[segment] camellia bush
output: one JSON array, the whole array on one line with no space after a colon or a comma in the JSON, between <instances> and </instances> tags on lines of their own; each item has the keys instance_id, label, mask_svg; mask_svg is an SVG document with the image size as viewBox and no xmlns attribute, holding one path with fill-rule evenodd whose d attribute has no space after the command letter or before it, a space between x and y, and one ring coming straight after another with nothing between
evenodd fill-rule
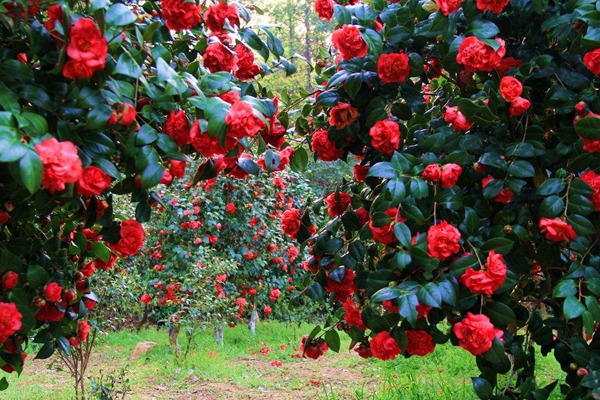
<instances>
[{"instance_id":1,"label":"camellia bush","mask_svg":"<svg viewBox=\"0 0 600 400\"><path fill-rule=\"evenodd\" d=\"M600 100L598 93L600 66L600 10L596 1L500 0L316 1L315 8L320 17L334 22L330 63L317 68L320 91L307 115L296 120L296 128L305 134L317 158L325 162L356 157L355 179L324 198L330 218L315 235L309 231L311 209L283 214L282 230L309 246L314 281L303 290L311 298L335 297L341 317L315 329L304 341L304 354L315 359L329 348L340 350L339 330L347 332L358 355L383 359L426 355L448 341L474 356L481 374L472 381L480 399L546 398L558 390L568 399L600 398L600 306L600 252L598 230L600 226ZM566 381L557 388L557 381L541 388L535 380L535 344L544 356L552 354L566 373Z\"/></svg>"},{"instance_id":2,"label":"camellia bush","mask_svg":"<svg viewBox=\"0 0 600 400\"><path fill-rule=\"evenodd\" d=\"M159 191L164 206L147 225L148 232L145 256L132 258L131 268L127 268L139 283L135 289L140 301L147 305L147 317L156 322L164 321L173 326L180 326L191 332L197 332L198 328L212 327L222 338L222 328L226 323L233 327L250 317L251 327L255 326L257 316L283 318L288 317L287 305L306 274L302 261L306 258L278 227L280 214L297 199L310 196L311 191L298 174L290 175L286 172L254 176L239 170L239 176L223 176L192 186L190 181L179 181Z\"/></svg>"},{"instance_id":3,"label":"camellia bush","mask_svg":"<svg viewBox=\"0 0 600 400\"><path fill-rule=\"evenodd\" d=\"M97 269L111 269L118 257L134 256L144 245L145 232L140 223L149 220L153 203L161 201L153 188L183 176L190 155L204 161L195 179L211 177L237 169L257 172L256 154L266 152L270 171L280 165L279 148L284 145L287 119L278 120L278 100L269 98L253 78L276 68L292 74L294 67L282 57L282 44L265 26L253 31L248 10L234 2L197 3L180 0L149 1L132 3L92 0L88 2L62 1L6 1L0 7L0 369L20 373L31 341L40 345L36 358L48 358L57 347L68 354L71 348L87 338L88 327L81 320L99 301L89 281ZM136 209L127 215L117 213L113 203L118 195ZM285 153L301 166L307 162L306 151L300 151L297 158L290 149ZM7 379L0 378L0 390L7 387ZM255 48L264 61L253 56Z\"/></svg>"}]
</instances>

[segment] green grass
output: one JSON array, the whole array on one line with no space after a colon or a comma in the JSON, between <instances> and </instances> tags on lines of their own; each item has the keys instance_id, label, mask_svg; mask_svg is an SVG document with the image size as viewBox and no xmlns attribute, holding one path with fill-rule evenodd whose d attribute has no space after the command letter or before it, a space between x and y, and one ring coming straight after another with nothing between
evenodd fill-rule
<instances>
[{"instance_id":1,"label":"green grass","mask_svg":"<svg viewBox=\"0 0 600 400\"><path fill-rule=\"evenodd\" d=\"M127 376L132 391L126 399L185 399L189 398L228 399L236 398L263 399L276 396L280 399L357 399L361 400L430 399L467 400L476 399L471 387L471 377L479 375L474 358L463 349L450 346L438 346L435 352L425 357L398 358L393 361L363 360L353 352L342 350L340 354L329 352L318 361L290 358L302 335L310 331L313 326L305 325L301 327L273 322L261 322L257 328L257 335L253 336L244 325L225 331L225 345L217 345L211 332L203 332L197 336L194 346L186 359L178 362L175 358L169 345L167 331L151 329L135 333L123 331L109 334L98 341L87 376L97 380L101 372L115 375L127 365ZM71 377L65 372L58 372L48 369L49 360L28 362L22 378L9 377L10 387L0 395L3 400L36 400L41 399L72 400ZM540 382L547 382L563 376L554 359L539 357L541 375ZM152 341L158 344L148 354L132 361L128 360L137 342ZM281 360L283 367L271 366L273 360ZM265 357L260 351L263 347L271 349ZM342 349L348 349L349 339L342 342ZM185 340L183 332L179 338L182 345Z\"/></svg>"}]
</instances>

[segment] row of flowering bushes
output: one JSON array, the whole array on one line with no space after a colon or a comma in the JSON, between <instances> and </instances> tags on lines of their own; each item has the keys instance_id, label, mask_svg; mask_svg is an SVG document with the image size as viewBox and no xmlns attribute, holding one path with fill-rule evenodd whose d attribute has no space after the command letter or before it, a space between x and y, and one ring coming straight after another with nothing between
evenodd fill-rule
<instances>
[{"instance_id":1,"label":"row of flowering bushes","mask_svg":"<svg viewBox=\"0 0 600 400\"><path fill-rule=\"evenodd\" d=\"M282 57L282 44L266 27L250 28L250 12L239 4L220 2L212 4L172 0L129 3L108 0L31 2L1 2L0 16L0 369L21 372L30 341L41 346L35 357L47 358L58 348L67 353L88 335L83 319L99 300L90 281L97 269L112 269L117 259L136 255L144 244L146 233L140 223L150 220L152 205L160 199L153 187L182 177L190 156L202 156L204 163L196 175L196 180L240 170L257 173L256 154L267 151L269 172L280 164L279 148L284 144L286 128L278 119L278 101L268 97L252 79L271 70L268 64L292 74L294 67ZM136 209L121 215L113 205L117 195ZM294 162L298 165L306 164L306 152L301 152ZM283 151L288 161L294 152L290 149ZM7 386L6 378L0 378L0 390ZM254 57L253 47L263 60Z\"/></svg>"},{"instance_id":2,"label":"row of flowering bushes","mask_svg":"<svg viewBox=\"0 0 600 400\"><path fill-rule=\"evenodd\" d=\"M347 332L360 356L390 359L433 353L436 345L451 342L475 357L481 374L472 381L480 399L548 398L559 382L540 387L535 381L535 342L544 356L552 353L567 376L559 391L568 399L599 398L600 389L600 249L598 245L600 178L600 99L598 92L600 69L600 13L596 1L448 0L422 1L350 1L316 0L314 9L322 19L334 21L330 64L317 68L320 91L307 114L296 121L297 130L310 134L310 148L323 163L355 157L354 179L326 198L330 219L313 235L310 209L290 211L282 220L283 231L309 246L309 264L315 279L303 291L315 300L333 296L340 310L338 319L316 328L304 341L305 355L316 358L329 348L339 351L338 329Z\"/></svg>"}]
</instances>

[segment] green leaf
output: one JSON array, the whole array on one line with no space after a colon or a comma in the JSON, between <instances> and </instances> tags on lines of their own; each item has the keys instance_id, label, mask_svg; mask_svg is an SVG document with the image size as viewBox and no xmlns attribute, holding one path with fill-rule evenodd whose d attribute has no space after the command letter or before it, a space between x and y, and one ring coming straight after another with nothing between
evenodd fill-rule
<instances>
[{"instance_id":1,"label":"green leaf","mask_svg":"<svg viewBox=\"0 0 600 400\"><path fill-rule=\"evenodd\" d=\"M50 279L47 271L42 267L38 265L30 265L27 270L27 280L31 287L35 289L38 289L45 285Z\"/></svg>"},{"instance_id":2,"label":"green leaf","mask_svg":"<svg viewBox=\"0 0 600 400\"><path fill-rule=\"evenodd\" d=\"M12 113L17 114L21 112L21 108L18 101L18 96L0 80L0 107L5 110Z\"/></svg>"},{"instance_id":3,"label":"green leaf","mask_svg":"<svg viewBox=\"0 0 600 400\"><path fill-rule=\"evenodd\" d=\"M105 262L108 262L110 258L110 251L106 245L104 243L100 242L93 242L91 246L92 251L96 257L100 259Z\"/></svg>"},{"instance_id":4,"label":"green leaf","mask_svg":"<svg viewBox=\"0 0 600 400\"><path fill-rule=\"evenodd\" d=\"M264 42L252 29L248 28L243 28L238 31L243 41L249 45L249 46L255 50L266 60L268 59L269 55L269 50L267 46Z\"/></svg>"},{"instance_id":5,"label":"green leaf","mask_svg":"<svg viewBox=\"0 0 600 400\"><path fill-rule=\"evenodd\" d=\"M266 166L268 172L272 172L273 171L278 167L280 163L280 159L278 155L274 152L272 150L268 150L264 155L265 166Z\"/></svg>"},{"instance_id":6,"label":"green leaf","mask_svg":"<svg viewBox=\"0 0 600 400\"><path fill-rule=\"evenodd\" d=\"M330 329L332 330L327 331L324 337L325 341L331 350L335 352L339 352L341 343L340 338L338 332L334 329Z\"/></svg>"},{"instance_id":7,"label":"green leaf","mask_svg":"<svg viewBox=\"0 0 600 400\"><path fill-rule=\"evenodd\" d=\"M472 380L474 389L479 399L486 400L491 398L493 393L493 389L491 384L485 379L480 377L473 377Z\"/></svg>"},{"instance_id":8,"label":"green leaf","mask_svg":"<svg viewBox=\"0 0 600 400\"><path fill-rule=\"evenodd\" d=\"M355 99L360 90L362 86L363 80L361 73L352 73L345 82L344 87L348 95L351 99Z\"/></svg>"},{"instance_id":9,"label":"green leaf","mask_svg":"<svg viewBox=\"0 0 600 400\"><path fill-rule=\"evenodd\" d=\"M497 253L504 255L508 254L512 248L514 243L512 240L506 238L500 237L496 237L486 241L481 248L481 250L487 252L493 250Z\"/></svg>"},{"instance_id":10,"label":"green leaf","mask_svg":"<svg viewBox=\"0 0 600 400\"><path fill-rule=\"evenodd\" d=\"M438 281L437 284L442 297L442 301L452 306L455 306L457 301L457 287L448 280Z\"/></svg>"},{"instance_id":11,"label":"green leaf","mask_svg":"<svg viewBox=\"0 0 600 400\"><path fill-rule=\"evenodd\" d=\"M69 341L64 337L58 337L56 341L56 345L60 351L67 355L71 355L71 347Z\"/></svg>"},{"instance_id":12,"label":"green leaf","mask_svg":"<svg viewBox=\"0 0 600 400\"><path fill-rule=\"evenodd\" d=\"M537 195L547 196L559 193L565 188L566 184L562 179L554 178L550 178L543 181L540 185L537 190Z\"/></svg>"},{"instance_id":13,"label":"green leaf","mask_svg":"<svg viewBox=\"0 0 600 400\"><path fill-rule=\"evenodd\" d=\"M575 130L578 135L584 138L589 139L596 140L600 139L600 118L594 117L585 117L578 121L575 125Z\"/></svg>"},{"instance_id":14,"label":"green leaf","mask_svg":"<svg viewBox=\"0 0 600 400\"><path fill-rule=\"evenodd\" d=\"M334 7L334 15L337 22L340 26L346 24L350 24L352 16L345 6L337 4L335 4Z\"/></svg>"},{"instance_id":15,"label":"green leaf","mask_svg":"<svg viewBox=\"0 0 600 400\"><path fill-rule=\"evenodd\" d=\"M237 165L244 171L248 173L257 176L260 172L260 168L252 159L248 158L244 158L240 157L239 159L238 157Z\"/></svg>"},{"instance_id":16,"label":"green leaf","mask_svg":"<svg viewBox=\"0 0 600 400\"><path fill-rule=\"evenodd\" d=\"M411 232L409 228L406 224L402 223L397 223L394 227L394 233L396 237L401 244L406 247L410 247L412 239Z\"/></svg>"},{"instance_id":17,"label":"green leaf","mask_svg":"<svg viewBox=\"0 0 600 400\"><path fill-rule=\"evenodd\" d=\"M161 180L164 174L165 168L160 164L152 162L147 165L143 171L141 176L141 180L142 188L147 189L156 186Z\"/></svg>"},{"instance_id":18,"label":"green leaf","mask_svg":"<svg viewBox=\"0 0 600 400\"><path fill-rule=\"evenodd\" d=\"M570 296L575 296L578 292L576 281L572 279L563 279L556 285L553 291L553 297L560 298L564 298Z\"/></svg>"},{"instance_id":19,"label":"green leaf","mask_svg":"<svg viewBox=\"0 0 600 400\"><path fill-rule=\"evenodd\" d=\"M386 179L394 179L399 177L403 172L397 169L389 162L380 162L370 167L366 177L376 177Z\"/></svg>"},{"instance_id":20,"label":"green leaf","mask_svg":"<svg viewBox=\"0 0 600 400\"><path fill-rule=\"evenodd\" d=\"M380 303L386 300L392 300L398 298L403 292L399 287L395 286L396 287L385 287L379 290L371 297L371 301L375 303Z\"/></svg>"},{"instance_id":21,"label":"green leaf","mask_svg":"<svg viewBox=\"0 0 600 400\"><path fill-rule=\"evenodd\" d=\"M417 292L417 297L420 302L429 306L437 308L441 308L442 299L442 295L440 290L438 286L432 282L429 282L424 285L420 287Z\"/></svg>"},{"instance_id":22,"label":"green leaf","mask_svg":"<svg viewBox=\"0 0 600 400\"><path fill-rule=\"evenodd\" d=\"M322 300L323 298L323 289L321 285L317 282L312 282L308 287L304 289L303 293L313 300L318 301Z\"/></svg>"},{"instance_id":23,"label":"green leaf","mask_svg":"<svg viewBox=\"0 0 600 400\"><path fill-rule=\"evenodd\" d=\"M20 135L17 130L4 126L0 126L0 162L11 162L16 161L23 157L27 152L29 150L27 146L22 143Z\"/></svg>"},{"instance_id":24,"label":"green leaf","mask_svg":"<svg viewBox=\"0 0 600 400\"><path fill-rule=\"evenodd\" d=\"M419 303L416 293L405 293L398 298L399 311L400 315L404 318L414 327L418 314L416 308Z\"/></svg>"},{"instance_id":25,"label":"green leaf","mask_svg":"<svg viewBox=\"0 0 600 400\"><path fill-rule=\"evenodd\" d=\"M420 178L411 179L409 186L410 195L416 199L421 199L427 197L429 193L429 187L426 181Z\"/></svg>"},{"instance_id":26,"label":"green leaf","mask_svg":"<svg viewBox=\"0 0 600 400\"><path fill-rule=\"evenodd\" d=\"M533 166L530 162L522 160L517 160L510 165L508 169L509 174L515 177L526 178L535 176L535 170Z\"/></svg>"},{"instance_id":27,"label":"green leaf","mask_svg":"<svg viewBox=\"0 0 600 400\"><path fill-rule=\"evenodd\" d=\"M467 33L475 36L481 39L486 39L495 38L498 34L500 32L499 29L493 22L485 20L474 20L468 27Z\"/></svg>"},{"instance_id":28,"label":"green leaf","mask_svg":"<svg viewBox=\"0 0 600 400\"><path fill-rule=\"evenodd\" d=\"M516 316L513 310L507 305L503 303L499 302L489 302L484 307L484 313L489 317L491 321L495 326L506 325L516 322Z\"/></svg>"},{"instance_id":29,"label":"green leaf","mask_svg":"<svg viewBox=\"0 0 600 400\"><path fill-rule=\"evenodd\" d=\"M115 3L110 7L106 13L105 18L107 25L112 26L123 26L131 24L137 20L137 16L124 4L120 3Z\"/></svg>"},{"instance_id":30,"label":"green leaf","mask_svg":"<svg viewBox=\"0 0 600 400\"><path fill-rule=\"evenodd\" d=\"M158 134L154 128L148 124L143 124L140 130L135 133L135 142L136 146L141 146L153 143L158 139Z\"/></svg>"},{"instance_id":31,"label":"green leaf","mask_svg":"<svg viewBox=\"0 0 600 400\"><path fill-rule=\"evenodd\" d=\"M573 228L578 235L591 235L596 233L597 229L588 219L580 215L575 214L567 216L567 222L572 225Z\"/></svg>"},{"instance_id":32,"label":"green leaf","mask_svg":"<svg viewBox=\"0 0 600 400\"><path fill-rule=\"evenodd\" d=\"M50 342L46 342L37 353L35 359L46 359L53 355L55 350L54 343Z\"/></svg>"},{"instance_id":33,"label":"green leaf","mask_svg":"<svg viewBox=\"0 0 600 400\"><path fill-rule=\"evenodd\" d=\"M363 33L362 32L362 37L367 44L369 49L369 53L375 58L379 58L383 50L383 42L379 34L374 30L367 27Z\"/></svg>"},{"instance_id":34,"label":"green leaf","mask_svg":"<svg viewBox=\"0 0 600 400\"><path fill-rule=\"evenodd\" d=\"M92 108L87 117L86 124L86 128L93 130L101 129L101 128L105 127L113 112L112 108L107 105L102 105Z\"/></svg>"},{"instance_id":35,"label":"green leaf","mask_svg":"<svg viewBox=\"0 0 600 400\"><path fill-rule=\"evenodd\" d=\"M589 311L593 318L596 322L600 322L600 305L598 304L598 300L596 297L592 296L587 296L585 301L586 303L587 310Z\"/></svg>"},{"instance_id":36,"label":"green leaf","mask_svg":"<svg viewBox=\"0 0 600 400\"><path fill-rule=\"evenodd\" d=\"M40 187L43 173L43 166L39 157L35 151L27 151L19 161L11 164L10 169L12 174L18 177L17 180L26 187L28 191L32 194L38 191Z\"/></svg>"},{"instance_id":37,"label":"green leaf","mask_svg":"<svg viewBox=\"0 0 600 400\"><path fill-rule=\"evenodd\" d=\"M136 79L142 76L142 69L137 63L130 53L126 51L120 55L115 69L116 73L131 77Z\"/></svg>"},{"instance_id":38,"label":"green leaf","mask_svg":"<svg viewBox=\"0 0 600 400\"><path fill-rule=\"evenodd\" d=\"M539 210L539 216L549 218L554 218L563 213L565 205L565 203L558 195L553 195L546 198L540 203Z\"/></svg>"},{"instance_id":39,"label":"green leaf","mask_svg":"<svg viewBox=\"0 0 600 400\"><path fill-rule=\"evenodd\" d=\"M6 390L9 386L9 384L5 376L0 379L0 391Z\"/></svg>"},{"instance_id":40,"label":"green leaf","mask_svg":"<svg viewBox=\"0 0 600 400\"><path fill-rule=\"evenodd\" d=\"M27 101L45 110L51 110L52 106L50 98L48 94L44 90L39 87L32 85L24 85L24 86L21 92L21 97Z\"/></svg>"},{"instance_id":41,"label":"green leaf","mask_svg":"<svg viewBox=\"0 0 600 400\"><path fill-rule=\"evenodd\" d=\"M90 12L92 12L101 9L106 9L110 4L110 0L90 0Z\"/></svg>"},{"instance_id":42,"label":"green leaf","mask_svg":"<svg viewBox=\"0 0 600 400\"><path fill-rule=\"evenodd\" d=\"M290 164L292 171L297 172L303 172L306 168L308 164L308 153L304 147L300 147L295 149Z\"/></svg>"},{"instance_id":43,"label":"green leaf","mask_svg":"<svg viewBox=\"0 0 600 400\"><path fill-rule=\"evenodd\" d=\"M566 296L563 306L563 312L565 317L568 321L580 317L586 310L585 306L574 296Z\"/></svg>"}]
</instances>

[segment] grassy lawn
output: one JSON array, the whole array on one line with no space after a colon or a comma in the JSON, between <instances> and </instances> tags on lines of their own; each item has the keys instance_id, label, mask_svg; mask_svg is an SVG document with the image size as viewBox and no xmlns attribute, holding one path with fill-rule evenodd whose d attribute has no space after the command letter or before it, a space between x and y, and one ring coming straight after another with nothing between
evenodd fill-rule
<instances>
[{"instance_id":1,"label":"grassy lawn","mask_svg":"<svg viewBox=\"0 0 600 400\"><path fill-rule=\"evenodd\" d=\"M364 360L354 353L342 350L339 355L330 351L317 361L292 358L303 333L308 333L313 326L307 325L300 327L274 322L261 322L257 328L257 335L253 336L245 326L226 329L224 346L216 344L212 332L204 332L197 336L194 346L185 360L177 361L169 345L167 331L150 329L135 333L123 331L104 336L98 341L87 376L97 381L102 374L117 376L123 369L131 391L125 399L228 399L267 399L275 395L277 399L368 399L372 400L411 399L446 399L450 400L477 399L471 387L471 377L478 375L474 357L462 349L450 346L438 346L433 354L423 357L399 358L394 361ZM10 387L0 397L7 400L72 400L71 378L67 372L48 367L52 360L28 361L24 374L18 379L14 376L9 377ZM554 359L539 356L540 382L548 382L563 375ZM135 345L144 341L151 341L157 344L149 353L135 360L129 360ZM273 361L280 361L282 366L272 365ZM341 345L347 349L349 340ZM183 332L179 341L185 341ZM88 379L88 390L92 387Z\"/></svg>"}]
</instances>

